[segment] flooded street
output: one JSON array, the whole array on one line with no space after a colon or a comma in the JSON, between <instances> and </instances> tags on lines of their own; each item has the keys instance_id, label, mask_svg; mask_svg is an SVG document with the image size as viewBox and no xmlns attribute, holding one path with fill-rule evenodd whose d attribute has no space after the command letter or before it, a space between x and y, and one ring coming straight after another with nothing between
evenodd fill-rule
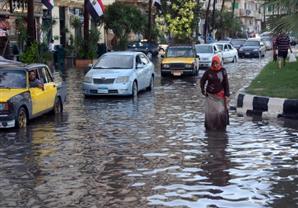
<instances>
[{"instance_id":1,"label":"flooded street","mask_svg":"<svg viewBox=\"0 0 298 208\"><path fill-rule=\"evenodd\" d=\"M140 93L138 99L111 97L85 99L81 89L84 72L74 69L67 69L65 78L68 90L68 96L63 115L59 117L47 115L31 121L26 130L0 130L0 207L58 208L62 207L93 208L100 207L115 208L155 207L227 208L298 207L298 122L283 120L261 120L256 118L238 117L234 111L230 115L230 125L225 133L206 133L204 126L204 99L194 77L174 78L161 78L157 62L155 86L154 91ZM224 64L229 76L232 99L238 90L250 82L271 57L268 52L266 59L241 59L235 64ZM235 105L233 99L231 105Z\"/></svg>"}]
</instances>

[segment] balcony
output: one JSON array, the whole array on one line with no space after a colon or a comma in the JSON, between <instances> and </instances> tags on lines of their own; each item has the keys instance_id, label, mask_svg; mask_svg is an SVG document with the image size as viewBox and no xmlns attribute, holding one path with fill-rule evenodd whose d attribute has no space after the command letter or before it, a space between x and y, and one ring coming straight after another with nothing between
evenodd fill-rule
<instances>
[{"instance_id":1,"label":"balcony","mask_svg":"<svg viewBox=\"0 0 298 208\"><path fill-rule=\"evenodd\" d=\"M255 17L255 11L247 9L240 9L240 17L251 17L251 18Z\"/></svg>"}]
</instances>

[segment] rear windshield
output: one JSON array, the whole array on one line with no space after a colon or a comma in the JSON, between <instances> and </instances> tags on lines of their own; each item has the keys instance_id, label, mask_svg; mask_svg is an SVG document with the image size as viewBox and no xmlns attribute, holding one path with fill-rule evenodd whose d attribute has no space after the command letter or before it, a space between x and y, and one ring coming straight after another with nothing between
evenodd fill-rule
<instances>
[{"instance_id":1,"label":"rear windshield","mask_svg":"<svg viewBox=\"0 0 298 208\"><path fill-rule=\"evenodd\" d=\"M26 72L21 70L2 70L1 68L0 73L0 88L26 88Z\"/></svg>"},{"instance_id":2,"label":"rear windshield","mask_svg":"<svg viewBox=\"0 0 298 208\"><path fill-rule=\"evenodd\" d=\"M169 49L168 47L167 53L167 57L194 57L194 53L192 48L185 48L181 47L181 48L170 47Z\"/></svg>"},{"instance_id":3,"label":"rear windshield","mask_svg":"<svg viewBox=\"0 0 298 208\"><path fill-rule=\"evenodd\" d=\"M234 45L243 45L244 44L246 40L233 40L230 42Z\"/></svg>"},{"instance_id":4,"label":"rear windshield","mask_svg":"<svg viewBox=\"0 0 298 208\"><path fill-rule=\"evenodd\" d=\"M259 46L260 45L259 41L246 41L244 45L247 46Z\"/></svg>"}]
</instances>

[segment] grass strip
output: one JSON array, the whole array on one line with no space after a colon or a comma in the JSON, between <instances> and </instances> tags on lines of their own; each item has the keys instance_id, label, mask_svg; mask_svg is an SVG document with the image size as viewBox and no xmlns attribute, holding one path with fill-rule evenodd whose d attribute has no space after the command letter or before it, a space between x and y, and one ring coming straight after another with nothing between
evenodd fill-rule
<instances>
[{"instance_id":1,"label":"grass strip","mask_svg":"<svg viewBox=\"0 0 298 208\"><path fill-rule=\"evenodd\" d=\"M298 62L290 63L286 63L286 66L281 69L278 69L278 64L273 62L269 62L259 74L251 83L249 87L246 90L248 93L256 95L273 97L293 99L298 99Z\"/></svg>"}]
</instances>

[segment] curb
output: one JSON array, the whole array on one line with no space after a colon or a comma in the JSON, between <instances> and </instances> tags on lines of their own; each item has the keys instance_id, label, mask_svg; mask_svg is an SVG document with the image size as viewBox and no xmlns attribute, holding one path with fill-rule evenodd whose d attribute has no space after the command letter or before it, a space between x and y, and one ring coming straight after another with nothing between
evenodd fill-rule
<instances>
[{"instance_id":1,"label":"curb","mask_svg":"<svg viewBox=\"0 0 298 208\"><path fill-rule=\"evenodd\" d=\"M253 115L257 116L261 116L263 118L278 118L282 117L292 119L298 119L298 99L275 98L271 97L255 95L252 95L245 92L245 89L240 89L236 97L236 110L237 114L242 115L253 116Z\"/></svg>"}]
</instances>

